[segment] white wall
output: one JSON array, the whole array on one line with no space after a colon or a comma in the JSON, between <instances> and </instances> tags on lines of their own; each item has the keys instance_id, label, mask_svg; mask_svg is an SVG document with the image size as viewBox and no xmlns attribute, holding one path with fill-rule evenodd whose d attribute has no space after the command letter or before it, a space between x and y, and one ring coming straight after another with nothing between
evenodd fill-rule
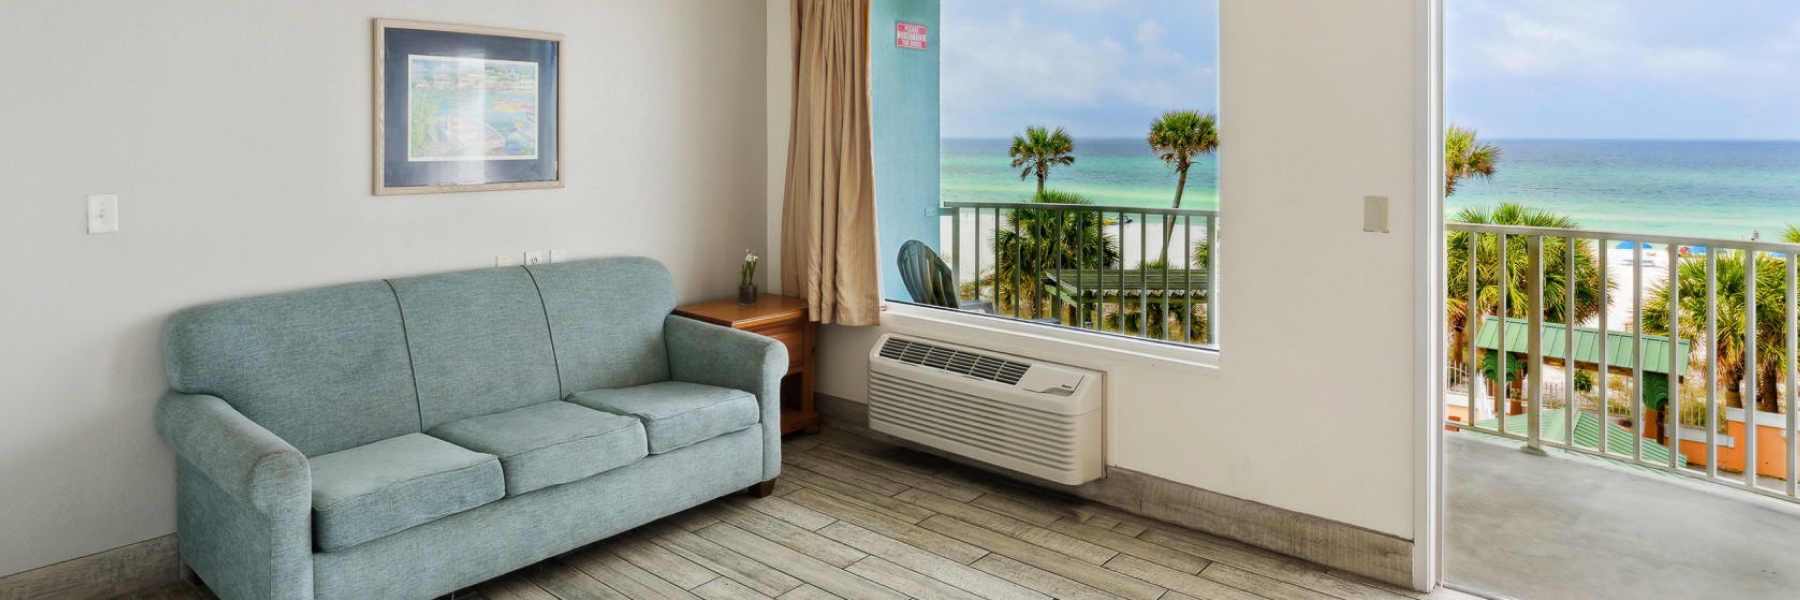
<instances>
[{"instance_id":1,"label":"white wall","mask_svg":"<svg viewBox=\"0 0 1800 600\"><path fill-rule=\"evenodd\" d=\"M884 329L912 331L960 342L975 340L1019 354L1097 367L1109 372L1109 463L1229 495L1320 516L1409 539L1414 536L1415 412L1416 291L1422 278L1414 254L1430 249L1413 235L1424 173L1417 168L1422 102L1418 73L1426 52L1417 33L1425 3L1414 0L1233 0L1221 3L1222 226L1220 336L1225 349L1216 367L1118 353L1027 335L1012 335L923 321L890 312ZM881 329L827 328L821 337L819 391L866 402L865 354ZM1391 234L1362 233L1362 198L1368 194L1392 197Z\"/></svg>"},{"instance_id":2,"label":"white wall","mask_svg":"<svg viewBox=\"0 0 1800 600\"><path fill-rule=\"evenodd\" d=\"M0 0L0 112L6 119L0 153L0 451L0 576L173 532L172 455L152 431L152 406L165 387L159 345L161 321L178 308L213 300L336 283L491 265L495 254L562 247L576 258L628 254L650 255L671 266L682 301L730 295L742 248L766 246L764 4L755 1L683 0L312 0L270 1L193 0L150 2ZM564 33L564 189L379 198L371 195L371 18L408 18ZM121 193L123 232L95 237L84 234L84 195Z\"/></svg>"}]
</instances>

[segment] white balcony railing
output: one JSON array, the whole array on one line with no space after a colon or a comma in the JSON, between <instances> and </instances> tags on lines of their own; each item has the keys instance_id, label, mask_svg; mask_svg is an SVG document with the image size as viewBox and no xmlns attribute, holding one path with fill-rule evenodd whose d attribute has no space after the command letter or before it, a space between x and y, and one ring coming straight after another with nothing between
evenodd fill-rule
<instances>
[{"instance_id":1,"label":"white balcony railing","mask_svg":"<svg viewBox=\"0 0 1800 600\"><path fill-rule=\"evenodd\" d=\"M1452 371L1467 374L1465 407L1448 406L1449 428L1523 441L1530 450L1550 446L1798 501L1796 470L1796 380L1796 258L1800 245L1547 228L1455 223L1448 225L1451 279L1449 294ZM1726 404L1742 404L1743 410L1722 410Z\"/></svg>"},{"instance_id":2,"label":"white balcony railing","mask_svg":"<svg viewBox=\"0 0 1800 600\"><path fill-rule=\"evenodd\" d=\"M1040 203L946 202L940 214L946 219L939 244L959 286L960 308L1017 319L1166 342L1207 346L1216 344L1213 327L1218 284L1212 274L1217 254L1218 212L1206 210Z\"/></svg>"}]
</instances>

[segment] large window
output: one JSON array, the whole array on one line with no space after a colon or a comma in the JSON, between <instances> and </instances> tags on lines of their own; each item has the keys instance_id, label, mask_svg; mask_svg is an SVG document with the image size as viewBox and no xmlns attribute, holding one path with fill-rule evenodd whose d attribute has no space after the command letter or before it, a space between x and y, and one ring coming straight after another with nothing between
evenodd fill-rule
<instances>
[{"instance_id":1,"label":"large window","mask_svg":"<svg viewBox=\"0 0 1800 600\"><path fill-rule=\"evenodd\" d=\"M1218 235L1217 0L1112 1L1096 0L876 0L872 21L877 187L886 295L893 301L1178 344L1211 345L1218 283L1214 274ZM905 48L890 38L903 24L925 26L926 49Z\"/></svg>"}]
</instances>

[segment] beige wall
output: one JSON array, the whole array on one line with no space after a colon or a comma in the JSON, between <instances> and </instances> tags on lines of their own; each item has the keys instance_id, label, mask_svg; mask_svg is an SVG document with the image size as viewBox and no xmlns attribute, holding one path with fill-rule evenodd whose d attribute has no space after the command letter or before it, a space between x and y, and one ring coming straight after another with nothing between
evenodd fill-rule
<instances>
[{"instance_id":1,"label":"beige wall","mask_svg":"<svg viewBox=\"0 0 1800 600\"><path fill-rule=\"evenodd\" d=\"M158 343L162 319L178 308L218 299L374 278L487 266L496 254L563 248L576 258L629 254L651 255L671 266L683 301L724 296L734 291L738 253L766 245L764 4L750 0L519 0L321 0L253 2L221 0L142 2L0 0L0 113L7 117L0 152L0 390L0 576L173 532L172 455L152 431L151 408L165 386ZM567 34L563 80L566 189L378 198L370 195L370 20L379 16L552 31ZM121 193L123 232L95 237L84 234L84 196L91 193Z\"/></svg>"},{"instance_id":2,"label":"beige wall","mask_svg":"<svg viewBox=\"0 0 1800 600\"><path fill-rule=\"evenodd\" d=\"M1425 110L1419 75L1426 52L1419 32L1427 3L1416 0L1225 0L1221 14L1222 223L1220 335L1225 349L1214 367L1122 353L1041 337L947 325L890 313L885 327L1108 371L1108 463L1233 496L1324 517L1409 539L1415 534L1416 408L1418 296L1424 262L1414 211L1424 203L1420 116ZM866 402L866 353L881 329L826 328L820 346L820 392ZM1391 234L1362 233L1362 199L1369 194L1392 197Z\"/></svg>"}]
</instances>

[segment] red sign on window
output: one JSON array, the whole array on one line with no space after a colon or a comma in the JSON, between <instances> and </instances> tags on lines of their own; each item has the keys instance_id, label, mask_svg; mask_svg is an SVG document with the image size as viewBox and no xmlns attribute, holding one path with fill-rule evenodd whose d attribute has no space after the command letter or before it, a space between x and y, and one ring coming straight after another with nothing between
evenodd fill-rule
<instances>
[{"instance_id":1,"label":"red sign on window","mask_svg":"<svg viewBox=\"0 0 1800 600\"><path fill-rule=\"evenodd\" d=\"M919 50L924 50L928 48L927 35L927 27L920 25L901 22L896 22L896 47Z\"/></svg>"}]
</instances>

